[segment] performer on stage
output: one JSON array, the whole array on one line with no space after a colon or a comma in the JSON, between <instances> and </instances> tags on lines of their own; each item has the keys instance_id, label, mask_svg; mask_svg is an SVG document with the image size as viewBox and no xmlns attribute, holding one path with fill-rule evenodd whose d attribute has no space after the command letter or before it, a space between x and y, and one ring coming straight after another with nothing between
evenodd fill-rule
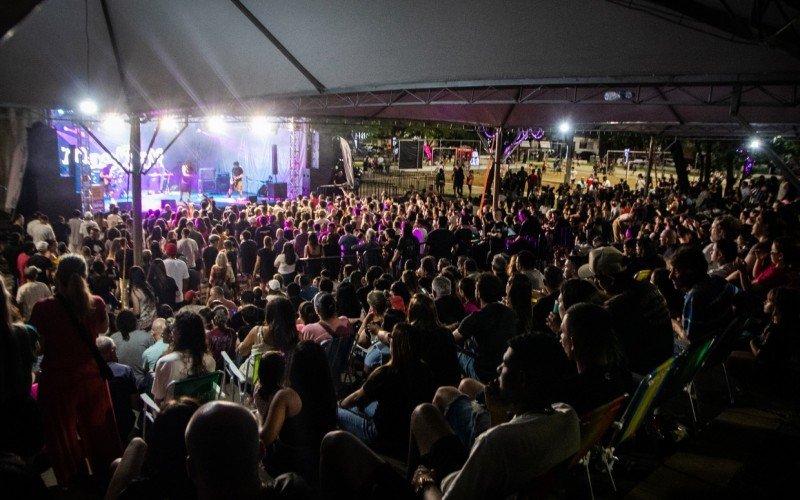
<instances>
[{"instance_id":1,"label":"performer on stage","mask_svg":"<svg viewBox=\"0 0 800 500\"><path fill-rule=\"evenodd\" d=\"M188 196L187 201L191 201L192 187L195 175L195 168L193 163L191 160L181 164L181 179L180 186L179 201L182 201L183 195L185 191L188 192Z\"/></svg>"},{"instance_id":2,"label":"performer on stage","mask_svg":"<svg viewBox=\"0 0 800 500\"><path fill-rule=\"evenodd\" d=\"M230 176L231 181L227 195L230 197L234 189L238 191L240 196L243 196L243 182L244 172L238 161L234 161Z\"/></svg>"},{"instance_id":3,"label":"performer on stage","mask_svg":"<svg viewBox=\"0 0 800 500\"><path fill-rule=\"evenodd\" d=\"M114 179L112 174L113 168L113 164L109 163L100 171L100 176L104 191L104 195L110 198L112 195L113 183Z\"/></svg>"}]
</instances>

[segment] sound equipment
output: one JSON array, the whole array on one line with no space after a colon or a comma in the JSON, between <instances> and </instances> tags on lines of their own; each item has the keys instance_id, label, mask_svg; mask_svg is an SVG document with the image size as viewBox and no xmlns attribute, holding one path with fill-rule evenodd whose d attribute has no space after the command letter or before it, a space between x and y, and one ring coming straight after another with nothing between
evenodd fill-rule
<instances>
[{"instance_id":1,"label":"sound equipment","mask_svg":"<svg viewBox=\"0 0 800 500\"><path fill-rule=\"evenodd\" d=\"M271 185L273 190L272 195L273 198L284 199L287 197L287 183L275 183Z\"/></svg>"},{"instance_id":2,"label":"sound equipment","mask_svg":"<svg viewBox=\"0 0 800 500\"><path fill-rule=\"evenodd\" d=\"M161 206L162 210L168 205L170 205L173 209L177 209L177 203L175 199L162 199L161 202Z\"/></svg>"},{"instance_id":3,"label":"sound equipment","mask_svg":"<svg viewBox=\"0 0 800 500\"><path fill-rule=\"evenodd\" d=\"M199 179L202 180L213 180L215 175L215 169L213 168L200 168L199 171Z\"/></svg>"},{"instance_id":4,"label":"sound equipment","mask_svg":"<svg viewBox=\"0 0 800 500\"><path fill-rule=\"evenodd\" d=\"M218 174L216 178L215 187L214 191L221 193L227 193L228 188L230 179L227 174Z\"/></svg>"},{"instance_id":5,"label":"sound equipment","mask_svg":"<svg viewBox=\"0 0 800 500\"><path fill-rule=\"evenodd\" d=\"M278 172L278 148L276 144L272 144L272 174L277 176Z\"/></svg>"},{"instance_id":6,"label":"sound equipment","mask_svg":"<svg viewBox=\"0 0 800 500\"><path fill-rule=\"evenodd\" d=\"M287 183L275 183L271 184L265 184L261 186L258 191L258 196L271 198L274 199L285 199L287 196Z\"/></svg>"},{"instance_id":7,"label":"sound equipment","mask_svg":"<svg viewBox=\"0 0 800 500\"><path fill-rule=\"evenodd\" d=\"M120 211L131 211L132 209L132 202L130 201L119 201L121 202L117 202L117 206Z\"/></svg>"},{"instance_id":8,"label":"sound equipment","mask_svg":"<svg viewBox=\"0 0 800 500\"><path fill-rule=\"evenodd\" d=\"M204 193L214 192L212 191L218 190L217 185L217 180L213 179L200 179L200 191Z\"/></svg>"},{"instance_id":9,"label":"sound equipment","mask_svg":"<svg viewBox=\"0 0 800 500\"><path fill-rule=\"evenodd\" d=\"M256 196L248 196L248 201L249 199L250 203L257 203L258 199L258 197Z\"/></svg>"}]
</instances>

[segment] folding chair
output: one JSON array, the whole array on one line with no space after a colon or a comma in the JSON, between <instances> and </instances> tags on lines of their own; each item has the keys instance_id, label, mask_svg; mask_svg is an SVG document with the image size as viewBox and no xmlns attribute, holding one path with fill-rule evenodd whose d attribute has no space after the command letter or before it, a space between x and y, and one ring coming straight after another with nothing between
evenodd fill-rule
<instances>
[{"instance_id":1,"label":"folding chair","mask_svg":"<svg viewBox=\"0 0 800 500\"><path fill-rule=\"evenodd\" d=\"M687 394L692 414L694 424L698 423L696 407L695 409L696 392L694 388L694 378L704 365L709 356L716 339L712 338L691 347L675 358L672 373L664 387L661 399L662 401L677 396L683 392Z\"/></svg>"},{"instance_id":2,"label":"folding chair","mask_svg":"<svg viewBox=\"0 0 800 500\"><path fill-rule=\"evenodd\" d=\"M142 393L140 397L143 403L142 413L144 417L142 421L142 438L146 440L146 434L148 426L153 424L155 419L160 412L160 408L148 394Z\"/></svg>"},{"instance_id":3,"label":"folding chair","mask_svg":"<svg viewBox=\"0 0 800 500\"><path fill-rule=\"evenodd\" d=\"M581 440L579 450L574 457L568 467L569 470L579 464L583 466L585 471L590 492L591 498L594 500L594 496L593 489L589 467L591 456L591 450L597 446L612 426L626 399L629 394L625 394L610 402L592 410L580 417L580 430Z\"/></svg>"},{"instance_id":4,"label":"folding chair","mask_svg":"<svg viewBox=\"0 0 800 500\"><path fill-rule=\"evenodd\" d=\"M733 405L734 401L733 393L725 362L737 342L745 332L753 328L758 324L758 319L750 318L735 317L729 324L719 337L717 341L714 345L704 366L704 369L709 369L720 364L722 368L730 404Z\"/></svg>"},{"instance_id":5,"label":"folding chair","mask_svg":"<svg viewBox=\"0 0 800 500\"><path fill-rule=\"evenodd\" d=\"M216 371L203 375L170 382L167 388L167 393L172 394L172 398L175 399L185 396L191 397L197 400L202 404L211 401L218 400L222 394L221 387L224 375L223 371Z\"/></svg>"},{"instance_id":6,"label":"folding chair","mask_svg":"<svg viewBox=\"0 0 800 500\"><path fill-rule=\"evenodd\" d=\"M616 492L616 487L612 473L613 464L619 459L614 455L616 448L636 434L645 420L652 412L656 401L673 367L675 356L667 360L645 377L640 383L620 421L613 424L616 429L607 446L603 448L602 462L611 481L612 487Z\"/></svg>"},{"instance_id":7,"label":"folding chair","mask_svg":"<svg viewBox=\"0 0 800 500\"><path fill-rule=\"evenodd\" d=\"M328 363L330 368L335 390L338 396L343 391L342 375L345 373L355 339L355 334L342 337L336 337L323 343L322 346L326 351Z\"/></svg>"},{"instance_id":8,"label":"folding chair","mask_svg":"<svg viewBox=\"0 0 800 500\"><path fill-rule=\"evenodd\" d=\"M221 355L223 359L224 369L227 376L227 382L231 384L236 389L236 393L235 397L240 404L244 404L247 381L245 377L229 356L227 352L222 351Z\"/></svg>"}]
</instances>

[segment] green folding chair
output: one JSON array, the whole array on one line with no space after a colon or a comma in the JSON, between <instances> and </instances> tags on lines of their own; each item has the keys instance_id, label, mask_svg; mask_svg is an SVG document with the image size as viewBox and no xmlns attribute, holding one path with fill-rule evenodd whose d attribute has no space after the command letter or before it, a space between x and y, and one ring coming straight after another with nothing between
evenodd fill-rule
<instances>
[{"instance_id":1,"label":"green folding chair","mask_svg":"<svg viewBox=\"0 0 800 500\"><path fill-rule=\"evenodd\" d=\"M222 371L216 371L204 375L193 377L171 382L167 388L167 392L172 394L173 399L178 399L185 396L195 399L201 404L219 399L221 392L221 387L224 374Z\"/></svg>"},{"instance_id":2,"label":"green folding chair","mask_svg":"<svg viewBox=\"0 0 800 500\"><path fill-rule=\"evenodd\" d=\"M673 366L672 373L664 387L661 398L662 401L675 397L683 393L687 394L692 414L693 422L696 424L698 420L695 406L696 394L694 387L694 380L696 376L703 367L709 356L713 351L712 347L715 345L716 337L707 340L691 347L677 357Z\"/></svg>"},{"instance_id":3,"label":"green folding chair","mask_svg":"<svg viewBox=\"0 0 800 500\"><path fill-rule=\"evenodd\" d=\"M613 455L617 447L635 435L645 420L652 412L659 395L672 370L676 358L672 357L665 361L642 380L636 390L620 421L613 424L616 429L608 444L603 450L602 461L612 485L615 492L616 488L612 473L613 464L619 459Z\"/></svg>"},{"instance_id":4,"label":"green folding chair","mask_svg":"<svg viewBox=\"0 0 800 500\"><path fill-rule=\"evenodd\" d=\"M590 492L591 498L594 500L593 487L590 474L589 465L591 458L591 450L598 445L611 427L622 408L629 394L625 394L610 402L594 409L585 414L580 417L580 434L581 438L579 450L574 457L569 465L569 470L578 465L582 465L585 471Z\"/></svg>"}]
</instances>

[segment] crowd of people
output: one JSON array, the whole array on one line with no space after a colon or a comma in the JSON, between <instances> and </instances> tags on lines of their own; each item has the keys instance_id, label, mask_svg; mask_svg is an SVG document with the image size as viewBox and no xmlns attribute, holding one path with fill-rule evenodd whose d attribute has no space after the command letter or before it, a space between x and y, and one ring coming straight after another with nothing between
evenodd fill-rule
<instances>
[{"instance_id":1,"label":"crowd of people","mask_svg":"<svg viewBox=\"0 0 800 500\"><path fill-rule=\"evenodd\" d=\"M576 454L580 440L579 416L634 390L638 381L670 357L720 333L733 317L745 315L757 322L734 346L725 364L742 389L763 383L775 389L785 382L798 355L798 196L785 178L748 178L733 186L695 183L685 194L665 179L651 186L578 181L555 188L542 185L540 172L522 172L497 208L476 206L471 198L422 191L400 198L314 195L274 204L217 207L213 200L144 213L142 261L134 261L132 214L116 209L50 220L44 214L16 218L0 247L5 300L1 300L0 443L6 476L33 489L40 487L32 467L52 467L59 485L100 484L106 498L340 498L354 496L375 498L491 498L525 492L543 474ZM176 382L230 368L228 359L247 380L243 404L175 396ZM161 408L151 426L142 416L141 393ZM391 464L405 463L405 475Z\"/></svg>"}]
</instances>

